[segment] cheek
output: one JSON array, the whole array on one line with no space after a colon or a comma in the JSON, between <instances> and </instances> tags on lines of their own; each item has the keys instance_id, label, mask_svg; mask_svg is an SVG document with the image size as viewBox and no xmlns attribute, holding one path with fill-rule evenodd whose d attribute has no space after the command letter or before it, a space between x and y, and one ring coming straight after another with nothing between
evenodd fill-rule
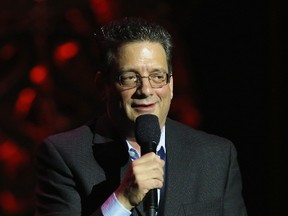
<instances>
[{"instance_id":1,"label":"cheek","mask_svg":"<svg viewBox=\"0 0 288 216\"><path fill-rule=\"evenodd\" d=\"M157 94L162 100L166 102L171 100L173 97L173 91L171 87L169 86L171 85L167 85L166 87L159 90Z\"/></svg>"},{"instance_id":2,"label":"cheek","mask_svg":"<svg viewBox=\"0 0 288 216\"><path fill-rule=\"evenodd\" d=\"M134 91L124 90L119 87L116 85L112 87L107 91L109 91L108 93L110 101L110 103L112 103L114 104L114 108L119 109L119 107L122 108L126 109L125 106L126 108L128 103L128 106L131 102L131 98Z\"/></svg>"},{"instance_id":3,"label":"cheek","mask_svg":"<svg viewBox=\"0 0 288 216\"><path fill-rule=\"evenodd\" d=\"M123 91L119 93L119 99L118 99L120 103L120 106L125 109L127 109L127 107L129 108L130 103L131 105L131 94L128 93L130 92Z\"/></svg>"},{"instance_id":4,"label":"cheek","mask_svg":"<svg viewBox=\"0 0 288 216\"><path fill-rule=\"evenodd\" d=\"M157 111L159 116L164 119L169 111L171 100L171 92L169 91L165 91L167 92L162 92L158 94L158 98L159 97L161 102L160 103Z\"/></svg>"}]
</instances>

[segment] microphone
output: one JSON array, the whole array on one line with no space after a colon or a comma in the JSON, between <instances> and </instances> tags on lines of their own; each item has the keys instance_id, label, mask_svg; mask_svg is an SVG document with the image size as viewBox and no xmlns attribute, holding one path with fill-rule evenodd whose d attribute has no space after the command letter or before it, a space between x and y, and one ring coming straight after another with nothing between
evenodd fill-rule
<instances>
[{"instance_id":1,"label":"microphone","mask_svg":"<svg viewBox=\"0 0 288 216\"><path fill-rule=\"evenodd\" d=\"M156 115L148 114L144 114L146 115L141 115L138 117L136 119L135 137L138 144L140 145L141 149L141 155L143 155L147 153L152 152L156 153L156 148L160 140L161 132L158 118ZM151 189L146 195L143 202L144 204L144 210L146 214L146 216L155 216L157 211L158 211L158 196L157 189Z\"/></svg>"}]
</instances>

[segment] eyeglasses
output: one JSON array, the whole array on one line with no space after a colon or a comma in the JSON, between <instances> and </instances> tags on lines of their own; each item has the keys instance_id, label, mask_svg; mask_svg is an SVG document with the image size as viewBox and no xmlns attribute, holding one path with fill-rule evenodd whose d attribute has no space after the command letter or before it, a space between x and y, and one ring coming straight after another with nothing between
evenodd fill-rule
<instances>
[{"instance_id":1,"label":"eyeglasses","mask_svg":"<svg viewBox=\"0 0 288 216\"><path fill-rule=\"evenodd\" d=\"M116 77L117 80L120 85L126 88L132 88L140 86L142 83L142 79L147 77L152 88L160 88L169 83L171 76L173 75L165 72L156 72L152 73L148 76L142 76L139 74L135 72L125 72Z\"/></svg>"}]
</instances>

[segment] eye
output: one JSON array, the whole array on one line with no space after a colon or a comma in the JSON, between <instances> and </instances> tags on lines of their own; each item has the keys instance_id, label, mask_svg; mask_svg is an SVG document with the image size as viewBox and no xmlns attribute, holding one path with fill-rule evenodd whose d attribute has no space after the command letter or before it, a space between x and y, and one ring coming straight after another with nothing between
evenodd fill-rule
<instances>
[{"instance_id":1,"label":"eye","mask_svg":"<svg viewBox=\"0 0 288 216\"><path fill-rule=\"evenodd\" d=\"M127 72L122 74L119 76L119 79L122 85L129 85L135 83L137 80L137 75L135 73L131 72Z\"/></svg>"},{"instance_id":2,"label":"eye","mask_svg":"<svg viewBox=\"0 0 288 216\"><path fill-rule=\"evenodd\" d=\"M161 72L156 72L158 73L154 73L149 76L154 82L160 83L164 81L165 81L166 77L166 74Z\"/></svg>"},{"instance_id":3,"label":"eye","mask_svg":"<svg viewBox=\"0 0 288 216\"><path fill-rule=\"evenodd\" d=\"M136 79L136 75L124 75L123 74L122 79L127 81L134 80Z\"/></svg>"}]
</instances>

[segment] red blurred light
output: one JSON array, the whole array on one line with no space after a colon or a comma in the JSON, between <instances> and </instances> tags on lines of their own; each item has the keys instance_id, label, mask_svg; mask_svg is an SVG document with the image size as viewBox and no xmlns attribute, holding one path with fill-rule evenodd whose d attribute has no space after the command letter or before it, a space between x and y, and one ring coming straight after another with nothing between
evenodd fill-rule
<instances>
[{"instance_id":1,"label":"red blurred light","mask_svg":"<svg viewBox=\"0 0 288 216\"><path fill-rule=\"evenodd\" d=\"M76 42L72 41L71 41L64 43L58 46L55 50L54 57L56 61L60 61L61 62L66 61L76 56L79 51L79 46Z\"/></svg>"},{"instance_id":2,"label":"red blurred light","mask_svg":"<svg viewBox=\"0 0 288 216\"><path fill-rule=\"evenodd\" d=\"M27 165L29 161L29 157L27 153L18 146L11 140L6 140L4 143L0 144L0 161L3 166L5 173L5 174L7 178L15 180L16 177L17 179L17 175L23 166L23 165Z\"/></svg>"},{"instance_id":3,"label":"red blurred light","mask_svg":"<svg viewBox=\"0 0 288 216\"><path fill-rule=\"evenodd\" d=\"M66 13L65 11L65 16L66 18L70 23L73 28L74 28L76 32L80 33L84 33L89 31L90 30L90 26L89 25L85 19L82 13L79 9L73 8L69 8L71 9L67 9Z\"/></svg>"},{"instance_id":4,"label":"red blurred light","mask_svg":"<svg viewBox=\"0 0 288 216\"><path fill-rule=\"evenodd\" d=\"M12 215L20 212L21 208L21 206L17 201L13 193L9 192L2 192L4 193L0 194L0 206L6 214L12 214Z\"/></svg>"},{"instance_id":5,"label":"red blurred light","mask_svg":"<svg viewBox=\"0 0 288 216\"><path fill-rule=\"evenodd\" d=\"M185 123L186 124L191 126L192 127L197 128L200 124L200 114L198 110L194 107L190 106L182 110L179 117L181 122Z\"/></svg>"},{"instance_id":6,"label":"red blurred light","mask_svg":"<svg viewBox=\"0 0 288 216\"><path fill-rule=\"evenodd\" d=\"M8 212L10 213L14 212L17 207L16 201L14 195L10 192L5 192L0 195L0 200L1 206L4 210L4 211L8 213Z\"/></svg>"},{"instance_id":7,"label":"red blurred light","mask_svg":"<svg viewBox=\"0 0 288 216\"><path fill-rule=\"evenodd\" d=\"M188 96L183 96L185 95L182 96L174 97L171 106L171 111L170 109L171 114L175 116L175 118L184 123L194 128L196 128L200 126L201 122L201 115L199 111L193 104L192 99Z\"/></svg>"},{"instance_id":8,"label":"red blurred light","mask_svg":"<svg viewBox=\"0 0 288 216\"><path fill-rule=\"evenodd\" d=\"M15 110L16 114L24 115L28 113L36 96L36 92L33 89L29 88L25 88L20 92L17 100L15 106Z\"/></svg>"},{"instance_id":9,"label":"red blurred light","mask_svg":"<svg viewBox=\"0 0 288 216\"><path fill-rule=\"evenodd\" d=\"M92 9L95 13L99 22L103 24L104 23L112 19L113 16L112 15L111 7L109 5L108 0L90 0L90 4Z\"/></svg>"},{"instance_id":10,"label":"red blurred light","mask_svg":"<svg viewBox=\"0 0 288 216\"><path fill-rule=\"evenodd\" d=\"M34 67L33 67L30 72L30 78L31 82L35 83L36 84L40 84L44 82L47 77L48 71L46 67L42 65L38 65Z\"/></svg>"},{"instance_id":11,"label":"red blurred light","mask_svg":"<svg viewBox=\"0 0 288 216\"><path fill-rule=\"evenodd\" d=\"M16 164L16 166L21 164L27 160L27 156L25 152L18 147L14 142L10 140L6 140L4 143L0 144L0 160L4 161L6 164L14 167Z\"/></svg>"}]
</instances>

